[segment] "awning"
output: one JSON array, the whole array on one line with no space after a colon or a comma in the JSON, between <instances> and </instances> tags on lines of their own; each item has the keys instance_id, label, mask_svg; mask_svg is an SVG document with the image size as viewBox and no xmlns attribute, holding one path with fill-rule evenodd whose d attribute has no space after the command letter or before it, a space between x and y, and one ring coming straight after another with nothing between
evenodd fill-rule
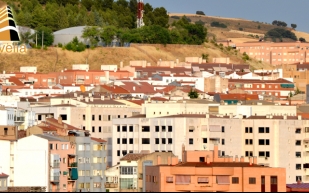
<instances>
[{"instance_id":1,"label":"awning","mask_svg":"<svg viewBox=\"0 0 309 193\"><path fill-rule=\"evenodd\" d=\"M78 172L77 168L72 168L70 174L71 179L73 180L77 180L78 178Z\"/></svg>"},{"instance_id":2,"label":"awning","mask_svg":"<svg viewBox=\"0 0 309 193\"><path fill-rule=\"evenodd\" d=\"M192 183L191 182L191 176L176 176L175 181L176 185L184 185Z\"/></svg>"},{"instance_id":3,"label":"awning","mask_svg":"<svg viewBox=\"0 0 309 193\"><path fill-rule=\"evenodd\" d=\"M294 84L281 84L280 86L283 88L294 88Z\"/></svg>"},{"instance_id":4,"label":"awning","mask_svg":"<svg viewBox=\"0 0 309 193\"><path fill-rule=\"evenodd\" d=\"M76 155L74 154L68 154L69 157L76 157Z\"/></svg>"},{"instance_id":5,"label":"awning","mask_svg":"<svg viewBox=\"0 0 309 193\"><path fill-rule=\"evenodd\" d=\"M217 184L220 185L229 185L230 183L230 181L229 176L217 176L216 180L217 178Z\"/></svg>"}]
</instances>

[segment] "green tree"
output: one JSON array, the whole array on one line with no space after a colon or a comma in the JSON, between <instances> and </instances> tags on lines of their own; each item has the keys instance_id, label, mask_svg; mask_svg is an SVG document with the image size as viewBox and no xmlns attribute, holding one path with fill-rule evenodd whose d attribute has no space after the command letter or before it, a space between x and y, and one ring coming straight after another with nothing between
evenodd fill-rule
<instances>
[{"instance_id":1,"label":"green tree","mask_svg":"<svg viewBox=\"0 0 309 193\"><path fill-rule=\"evenodd\" d=\"M41 27L36 28L37 36L37 42L38 40L37 44L39 45L42 43L42 39L43 37L43 42L44 46L50 46L52 45L54 41L54 37L53 32L50 28L43 26L39 26ZM33 39L35 43L36 39L34 35L33 38Z\"/></svg>"},{"instance_id":2,"label":"green tree","mask_svg":"<svg viewBox=\"0 0 309 193\"><path fill-rule=\"evenodd\" d=\"M99 27L97 27L91 26L93 27L88 27L84 28L83 32L82 37L88 40L89 40L90 46L92 47L96 47L98 43L100 40L100 31Z\"/></svg>"},{"instance_id":3,"label":"green tree","mask_svg":"<svg viewBox=\"0 0 309 193\"><path fill-rule=\"evenodd\" d=\"M245 62L246 61L250 60L250 59L246 52L244 52L242 58Z\"/></svg>"},{"instance_id":4,"label":"green tree","mask_svg":"<svg viewBox=\"0 0 309 193\"><path fill-rule=\"evenodd\" d=\"M291 27L294 29L298 28L297 27L297 25L295 24L291 24Z\"/></svg>"},{"instance_id":5,"label":"green tree","mask_svg":"<svg viewBox=\"0 0 309 193\"><path fill-rule=\"evenodd\" d=\"M192 89L191 90L188 94L188 96L192 99L198 98L199 95L197 91Z\"/></svg>"},{"instance_id":6,"label":"green tree","mask_svg":"<svg viewBox=\"0 0 309 193\"><path fill-rule=\"evenodd\" d=\"M85 50L86 49L86 45L79 41L77 37L74 37L73 40L66 45L65 44L65 49L75 52L81 52Z\"/></svg>"},{"instance_id":7,"label":"green tree","mask_svg":"<svg viewBox=\"0 0 309 193\"><path fill-rule=\"evenodd\" d=\"M202 59L203 59L207 60L205 61L208 62L209 56L209 54L202 54Z\"/></svg>"},{"instance_id":8,"label":"green tree","mask_svg":"<svg viewBox=\"0 0 309 193\"><path fill-rule=\"evenodd\" d=\"M299 40L301 42L306 42L306 39L302 37L300 37Z\"/></svg>"},{"instance_id":9,"label":"green tree","mask_svg":"<svg viewBox=\"0 0 309 193\"><path fill-rule=\"evenodd\" d=\"M101 29L100 38L108 45L110 45L115 36L117 37L118 33L117 35L117 28L114 26L106 26L108 27L104 27L102 31Z\"/></svg>"},{"instance_id":10,"label":"green tree","mask_svg":"<svg viewBox=\"0 0 309 193\"><path fill-rule=\"evenodd\" d=\"M20 44L28 44L29 43L32 38L33 40L33 36L30 31L27 31L23 33L21 32L19 33L21 41L20 40Z\"/></svg>"}]
</instances>

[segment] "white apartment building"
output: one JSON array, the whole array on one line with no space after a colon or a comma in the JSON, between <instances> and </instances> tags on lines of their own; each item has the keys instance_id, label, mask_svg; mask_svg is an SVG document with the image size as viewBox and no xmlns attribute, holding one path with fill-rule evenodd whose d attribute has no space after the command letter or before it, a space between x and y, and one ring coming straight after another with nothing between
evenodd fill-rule
<instances>
[{"instance_id":1,"label":"white apartment building","mask_svg":"<svg viewBox=\"0 0 309 193\"><path fill-rule=\"evenodd\" d=\"M27 111L23 109L17 108L10 108L0 107L0 117L1 117L0 121L0 125L9 126L17 126L18 130L23 130L28 128L29 127L34 125L34 115L35 115L33 111Z\"/></svg>"},{"instance_id":2,"label":"white apartment building","mask_svg":"<svg viewBox=\"0 0 309 193\"><path fill-rule=\"evenodd\" d=\"M241 115L231 115L225 116L221 115L215 116L207 114L181 114L157 118L148 118L142 115L126 119L117 119L113 120L113 151L113 163L114 165L120 162L120 158L129 153L137 153L147 149L151 152L172 152L177 156L181 157L182 145L185 145L187 150L209 150L213 149L214 144L218 144L221 151L221 156L258 156L258 163L272 167L282 167L287 168L287 183L295 183L296 179L300 179L304 182L309 182L309 163L308 165L309 151L309 121L296 116L274 116L270 115L264 116L252 116L245 118Z\"/></svg>"}]
</instances>

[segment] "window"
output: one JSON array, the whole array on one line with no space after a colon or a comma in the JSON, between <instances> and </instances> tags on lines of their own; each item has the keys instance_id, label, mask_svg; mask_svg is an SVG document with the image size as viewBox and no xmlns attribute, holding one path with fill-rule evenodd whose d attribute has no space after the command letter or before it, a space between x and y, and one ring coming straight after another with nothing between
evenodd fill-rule
<instances>
[{"instance_id":1,"label":"window","mask_svg":"<svg viewBox=\"0 0 309 193\"><path fill-rule=\"evenodd\" d=\"M173 131L173 127L172 126L168 126L168 132L172 132Z\"/></svg>"},{"instance_id":2,"label":"window","mask_svg":"<svg viewBox=\"0 0 309 193\"><path fill-rule=\"evenodd\" d=\"M173 177L166 177L166 183L173 183Z\"/></svg>"},{"instance_id":3,"label":"window","mask_svg":"<svg viewBox=\"0 0 309 193\"><path fill-rule=\"evenodd\" d=\"M261 152L259 152L259 157L265 157L265 152L263 151Z\"/></svg>"},{"instance_id":4,"label":"window","mask_svg":"<svg viewBox=\"0 0 309 193\"><path fill-rule=\"evenodd\" d=\"M94 188L101 188L101 183L99 182L94 182L93 185Z\"/></svg>"},{"instance_id":5,"label":"window","mask_svg":"<svg viewBox=\"0 0 309 193\"><path fill-rule=\"evenodd\" d=\"M63 158L63 162L65 165L66 161L66 158Z\"/></svg>"},{"instance_id":6,"label":"window","mask_svg":"<svg viewBox=\"0 0 309 193\"><path fill-rule=\"evenodd\" d=\"M300 140L296 140L296 144L294 145L299 146L301 145L301 141Z\"/></svg>"},{"instance_id":7,"label":"window","mask_svg":"<svg viewBox=\"0 0 309 193\"><path fill-rule=\"evenodd\" d=\"M301 164L296 164L296 170L301 170Z\"/></svg>"},{"instance_id":8,"label":"window","mask_svg":"<svg viewBox=\"0 0 309 193\"><path fill-rule=\"evenodd\" d=\"M301 152L296 152L296 158L301 158Z\"/></svg>"},{"instance_id":9,"label":"window","mask_svg":"<svg viewBox=\"0 0 309 193\"><path fill-rule=\"evenodd\" d=\"M221 129L222 131L223 134L225 131L225 127L223 125Z\"/></svg>"},{"instance_id":10,"label":"window","mask_svg":"<svg viewBox=\"0 0 309 193\"><path fill-rule=\"evenodd\" d=\"M117 156L120 156L120 150L117 150Z\"/></svg>"},{"instance_id":11,"label":"window","mask_svg":"<svg viewBox=\"0 0 309 193\"><path fill-rule=\"evenodd\" d=\"M111 115L108 115L108 121L112 120L111 119Z\"/></svg>"},{"instance_id":12,"label":"window","mask_svg":"<svg viewBox=\"0 0 309 193\"><path fill-rule=\"evenodd\" d=\"M301 181L302 181L302 176L296 176L296 182Z\"/></svg>"},{"instance_id":13,"label":"window","mask_svg":"<svg viewBox=\"0 0 309 193\"><path fill-rule=\"evenodd\" d=\"M51 151L53 148L53 144L49 144L50 148Z\"/></svg>"},{"instance_id":14,"label":"window","mask_svg":"<svg viewBox=\"0 0 309 193\"><path fill-rule=\"evenodd\" d=\"M122 144L127 144L127 139L126 138L122 138Z\"/></svg>"},{"instance_id":15,"label":"window","mask_svg":"<svg viewBox=\"0 0 309 193\"><path fill-rule=\"evenodd\" d=\"M63 120L67 120L67 115L63 114L64 115L60 115L61 119Z\"/></svg>"},{"instance_id":16,"label":"window","mask_svg":"<svg viewBox=\"0 0 309 193\"><path fill-rule=\"evenodd\" d=\"M133 132L133 126L129 126L129 132Z\"/></svg>"},{"instance_id":17,"label":"window","mask_svg":"<svg viewBox=\"0 0 309 193\"><path fill-rule=\"evenodd\" d=\"M245 133L253 133L253 131L252 127L245 127Z\"/></svg>"},{"instance_id":18,"label":"window","mask_svg":"<svg viewBox=\"0 0 309 193\"><path fill-rule=\"evenodd\" d=\"M100 125L99 127L99 132L101 133L102 132L101 127Z\"/></svg>"},{"instance_id":19,"label":"window","mask_svg":"<svg viewBox=\"0 0 309 193\"><path fill-rule=\"evenodd\" d=\"M186 176L182 175L184 176L179 175L177 176L175 176L175 184L178 185L184 185L192 183L191 182L191 176Z\"/></svg>"},{"instance_id":20,"label":"window","mask_svg":"<svg viewBox=\"0 0 309 193\"><path fill-rule=\"evenodd\" d=\"M225 145L225 139L222 139L221 142L222 145Z\"/></svg>"},{"instance_id":21,"label":"window","mask_svg":"<svg viewBox=\"0 0 309 193\"><path fill-rule=\"evenodd\" d=\"M207 143L207 138L203 138L203 143Z\"/></svg>"},{"instance_id":22,"label":"window","mask_svg":"<svg viewBox=\"0 0 309 193\"><path fill-rule=\"evenodd\" d=\"M83 115L83 119L85 122L86 118L86 115Z\"/></svg>"},{"instance_id":23,"label":"window","mask_svg":"<svg viewBox=\"0 0 309 193\"><path fill-rule=\"evenodd\" d=\"M168 138L168 144L172 144L172 138Z\"/></svg>"},{"instance_id":24,"label":"window","mask_svg":"<svg viewBox=\"0 0 309 193\"><path fill-rule=\"evenodd\" d=\"M265 140L263 139L259 139L259 145L265 145Z\"/></svg>"},{"instance_id":25,"label":"window","mask_svg":"<svg viewBox=\"0 0 309 193\"><path fill-rule=\"evenodd\" d=\"M256 184L256 178L249 178L249 184Z\"/></svg>"},{"instance_id":26,"label":"window","mask_svg":"<svg viewBox=\"0 0 309 193\"><path fill-rule=\"evenodd\" d=\"M98 117L99 121L103 120L101 118L101 115L99 115L99 119Z\"/></svg>"},{"instance_id":27,"label":"window","mask_svg":"<svg viewBox=\"0 0 309 193\"><path fill-rule=\"evenodd\" d=\"M208 184L209 182L209 178L207 177L198 177L197 181L199 185L200 184Z\"/></svg>"},{"instance_id":28,"label":"window","mask_svg":"<svg viewBox=\"0 0 309 193\"><path fill-rule=\"evenodd\" d=\"M245 144L248 145L252 145L253 144L253 140L251 139L245 139Z\"/></svg>"},{"instance_id":29,"label":"window","mask_svg":"<svg viewBox=\"0 0 309 193\"><path fill-rule=\"evenodd\" d=\"M265 129L265 133L269 133L269 127L266 127Z\"/></svg>"},{"instance_id":30,"label":"window","mask_svg":"<svg viewBox=\"0 0 309 193\"><path fill-rule=\"evenodd\" d=\"M122 152L122 156L128 155L127 154L127 150L123 150Z\"/></svg>"},{"instance_id":31,"label":"window","mask_svg":"<svg viewBox=\"0 0 309 193\"><path fill-rule=\"evenodd\" d=\"M136 168L131 166L127 166L123 167L120 167L120 174L123 175L131 175L136 174Z\"/></svg>"},{"instance_id":32,"label":"window","mask_svg":"<svg viewBox=\"0 0 309 193\"><path fill-rule=\"evenodd\" d=\"M252 157L253 156L253 152L251 151L246 151L245 154L246 157Z\"/></svg>"},{"instance_id":33,"label":"window","mask_svg":"<svg viewBox=\"0 0 309 193\"><path fill-rule=\"evenodd\" d=\"M162 126L162 132L166 132L166 126Z\"/></svg>"},{"instance_id":34,"label":"window","mask_svg":"<svg viewBox=\"0 0 309 193\"><path fill-rule=\"evenodd\" d=\"M296 134L300 134L301 133L301 129L299 128L298 127L295 131Z\"/></svg>"},{"instance_id":35,"label":"window","mask_svg":"<svg viewBox=\"0 0 309 193\"><path fill-rule=\"evenodd\" d=\"M95 115L92 115L92 121L95 121Z\"/></svg>"},{"instance_id":36,"label":"window","mask_svg":"<svg viewBox=\"0 0 309 193\"><path fill-rule=\"evenodd\" d=\"M160 139L162 140L162 144L166 144L166 139L164 138Z\"/></svg>"},{"instance_id":37,"label":"window","mask_svg":"<svg viewBox=\"0 0 309 193\"><path fill-rule=\"evenodd\" d=\"M95 127L93 125L92 130L92 132L95 132Z\"/></svg>"},{"instance_id":38,"label":"window","mask_svg":"<svg viewBox=\"0 0 309 193\"><path fill-rule=\"evenodd\" d=\"M199 157L199 162L205 162L205 157Z\"/></svg>"},{"instance_id":39,"label":"window","mask_svg":"<svg viewBox=\"0 0 309 193\"><path fill-rule=\"evenodd\" d=\"M155 131L158 132L159 132L159 128L161 128L159 126L155 126Z\"/></svg>"},{"instance_id":40,"label":"window","mask_svg":"<svg viewBox=\"0 0 309 193\"><path fill-rule=\"evenodd\" d=\"M155 144L159 144L159 138L156 138L155 140Z\"/></svg>"},{"instance_id":41,"label":"window","mask_svg":"<svg viewBox=\"0 0 309 193\"><path fill-rule=\"evenodd\" d=\"M127 132L127 126L122 126L122 132Z\"/></svg>"},{"instance_id":42,"label":"window","mask_svg":"<svg viewBox=\"0 0 309 193\"><path fill-rule=\"evenodd\" d=\"M8 128L4 128L4 134L5 136L8 135Z\"/></svg>"},{"instance_id":43,"label":"window","mask_svg":"<svg viewBox=\"0 0 309 193\"><path fill-rule=\"evenodd\" d=\"M87 129L85 128L87 127L83 126L83 130Z\"/></svg>"},{"instance_id":44,"label":"window","mask_svg":"<svg viewBox=\"0 0 309 193\"><path fill-rule=\"evenodd\" d=\"M130 138L129 140L129 144L133 144L133 138Z\"/></svg>"},{"instance_id":45,"label":"window","mask_svg":"<svg viewBox=\"0 0 309 193\"><path fill-rule=\"evenodd\" d=\"M150 127L148 126L142 126L142 132L150 132Z\"/></svg>"},{"instance_id":46,"label":"window","mask_svg":"<svg viewBox=\"0 0 309 193\"><path fill-rule=\"evenodd\" d=\"M84 183L79 183L78 187L80 188L78 189L84 189L85 186Z\"/></svg>"},{"instance_id":47,"label":"window","mask_svg":"<svg viewBox=\"0 0 309 193\"><path fill-rule=\"evenodd\" d=\"M189 144L193 144L193 138L190 138L189 140Z\"/></svg>"},{"instance_id":48,"label":"window","mask_svg":"<svg viewBox=\"0 0 309 193\"><path fill-rule=\"evenodd\" d=\"M260 127L258 128L259 132L260 133L264 133L264 127Z\"/></svg>"},{"instance_id":49,"label":"window","mask_svg":"<svg viewBox=\"0 0 309 193\"><path fill-rule=\"evenodd\" d=\"M120 126L118 124L117 128L117 132L120 132Z\"/></svg>"},{"instance_id":50,"label":"window","mask_svg":"<svg viewBox=\"0 0 309 193\"><path fill-rule=\"evenodd\" d=\"M309 127L305 127L305 133L309 133Z\"/></svg>"},{"instance_id":51,"label":"window","mask_svg":"<svg viewBox=\"0 0 309 193\"><path fill-rule=\"evenodd\" d=\"M127 118L127 115L124 115L124 118Z\"/></svg>"},{"instance_id":52,"label":"window","mask_svg":"<svg viewBox=\"0 0 309 193\"><path fill-rule=\"evenodd\" d=\"M232 177L232 184L239 184L239 178L237 177Z\"/></svg>"},{"instance_id":53,"label":"window","mask_svg":"<svg viewBox=\"0 0 309 193\"><path fill-rule=\"evenodd\" d=\"M264 152L266 153L266 157L270 157L270 152L268 151Z\"/></svg>"},{"instance_id":54,"label":"window","mask_svg":"<svg viewBox=\"0 0 309 193\"><path fill-rule=\"evenodd\" d=\"M150 138L142 138L142 144L150 144Z\"/></svg>"},{"instance_id":55,"label":"window","mask_svg":"<svg viewBox=\"0 0 309 193\"><path fill-rule=\"evenodd\" d=\"M120 138L117 138L117 144L120 144Z\"/></svg>"}]
</instances>

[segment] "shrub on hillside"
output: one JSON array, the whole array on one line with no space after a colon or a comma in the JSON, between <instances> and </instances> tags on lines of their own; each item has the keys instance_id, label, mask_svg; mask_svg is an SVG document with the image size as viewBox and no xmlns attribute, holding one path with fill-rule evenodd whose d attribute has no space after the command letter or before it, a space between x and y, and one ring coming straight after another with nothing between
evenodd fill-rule
<instances>
[{"instance_id":1,"label":"shrub on hillside","mask_svg":"<svg viewBox=\"0 0 309 193\"><path fill-rule=\"evenodd\" d=\"M202 11L196 11L196 14L199 15L204 15L206 14Z\"/></svg>"},{"instance_id":2,"label":"shrub on hillside","mask_svg":"<svg viewBox=\"0 0 309 193\"><path fill-rule=\"evenodd\" d=\"M274 38L289 38L293 40L297 41L297 39L296 35L292 32L288 30L281 28L275 28L270 30L265 34L267 37Z\"/></svg>"},{"instance_id":3,"label":"shrub on hillside","mask_svg":"<svg viewBox=\"0 0 309 193\"><path fill-rule=\"evenodd\" d=\"M85 50L86 49L86 45L81 42L80 43L77 37L74 37L74 39L72 41L65 45L65 49L75 52L81 52Z\"/></svg>"},{"instance_id":4,"label":"shrub on hillside","mask_svg":"<svg viewBox=\"0 0 309 193\"><path fill-rule=\"evenodd\" d=\"M227 28L227 26L225 24L218 22L215 21L211 23L211 27L218 27L223 28Z\"/></svg>"}]
</instances>

